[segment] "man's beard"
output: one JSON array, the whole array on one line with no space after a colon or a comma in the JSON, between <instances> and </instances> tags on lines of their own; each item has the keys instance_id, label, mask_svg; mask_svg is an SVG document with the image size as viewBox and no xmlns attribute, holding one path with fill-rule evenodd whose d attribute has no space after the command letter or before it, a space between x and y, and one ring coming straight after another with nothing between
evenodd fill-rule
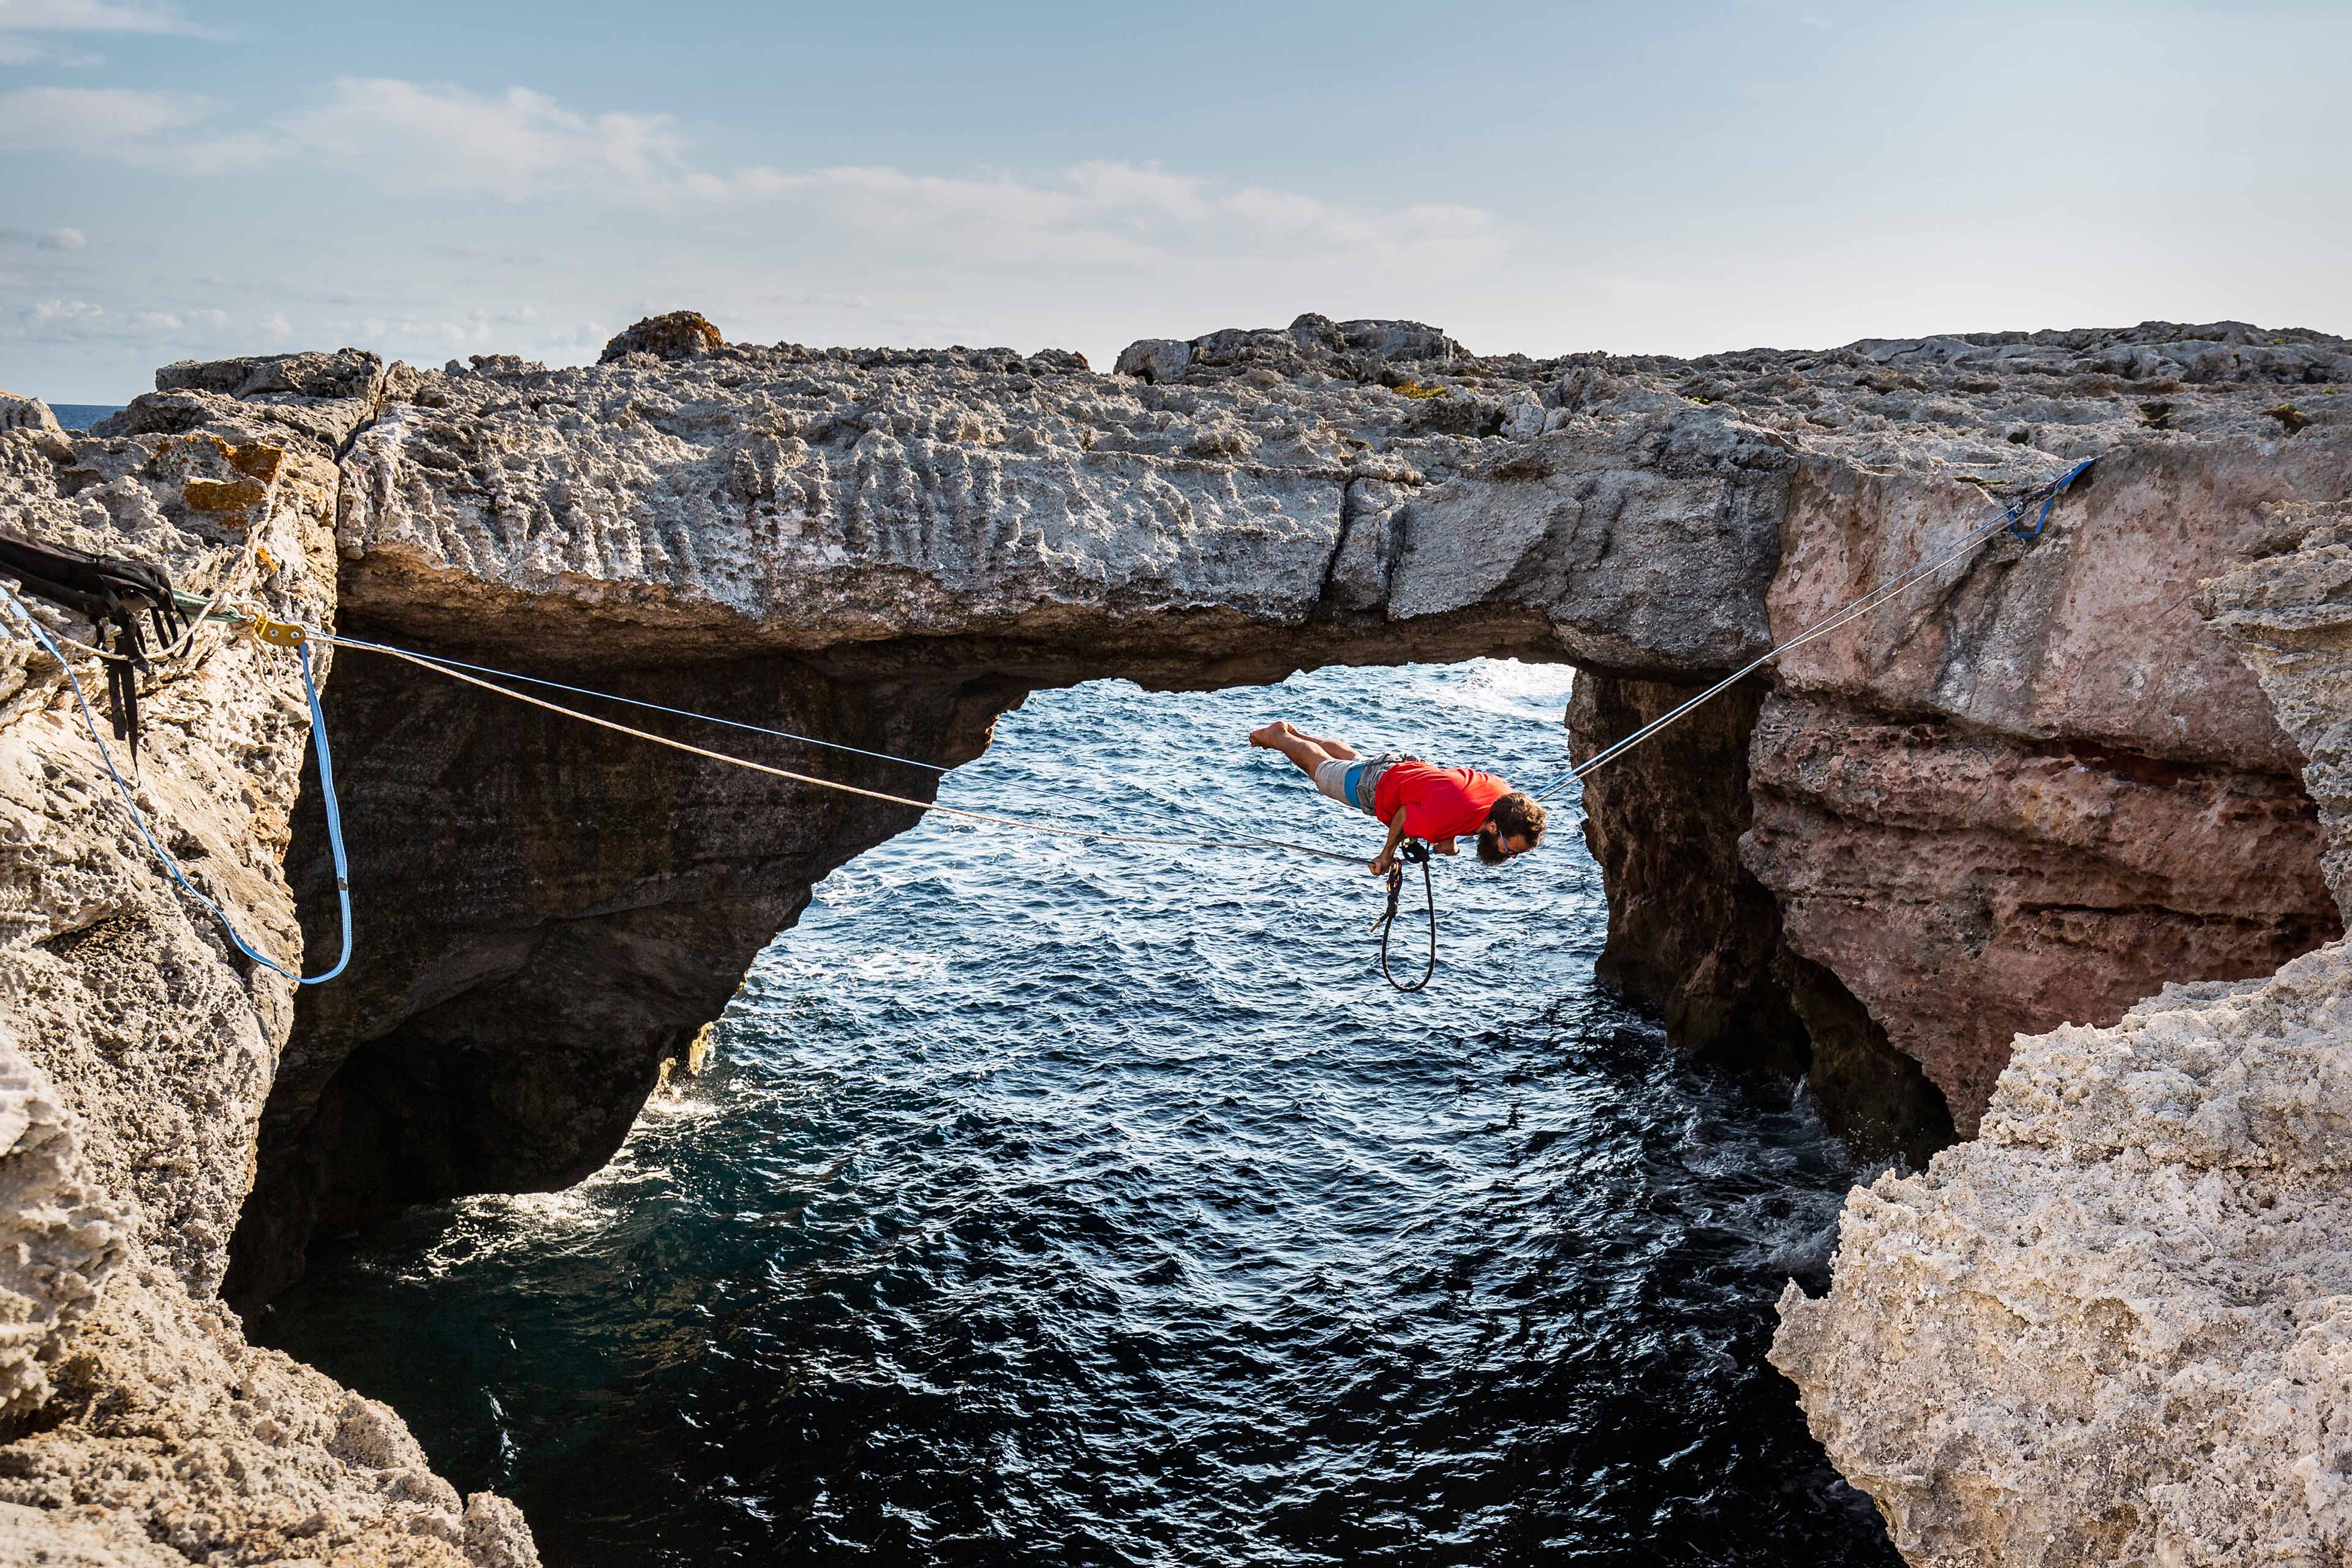
<instances>
[{"instance_id":1,"label":"man's beard","mask_svg":"<svg viewBox=\"0 0 2352 1568\"><path fill-rule=\"evenodd\" d=\"M1480 861L1487 865L1500 865L1507 858L1501 847L1499 830L1490 823L1481 827L1476 838L1475 852Z\"/></svg>"}]
</instances>

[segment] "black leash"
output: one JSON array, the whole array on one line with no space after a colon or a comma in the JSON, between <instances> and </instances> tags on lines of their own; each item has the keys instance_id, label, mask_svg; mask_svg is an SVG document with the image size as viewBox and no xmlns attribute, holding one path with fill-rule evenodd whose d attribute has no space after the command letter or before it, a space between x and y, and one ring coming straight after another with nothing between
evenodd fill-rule
<instances>
[{"instance_id":1,"label":"black leash","mask_svg":"<svg viewBox=\"0 0 2352 1568\"><path fill-rule=\"evenodd\" d=\"M1381 963L1385 979L1400 993L1411 994L1423 989L1433 977L1436 955L1436 929L1430 847L1419 839L1408 839L1400 844L1397 859L1389 874L1386 909L1377 926L1381 939ZM1410 985L1399 981L1391 969L1389 952L1390 940L1398 913L1406 862L1418 863L1423 869L1428 931L1428 953L1423 974Z\"/></svg>"},{"instance_id":2,"label":"black leash","mask_svg":"<svg viewBox=\"0 0 2352 1568\"><path fill-rule=\"evenodd\" d=\"M26 592L85 616L97 627L101 646L111 629L111 658L105 662L115 738L127 743L135 764L141 738L136 674L150 668L140 616L146 616L160 646L168 647L185 629L169 578L159 566L126 559L97 555L68 546L43 543L0 531L0 572L16 578Z\"/></svg>"}]
</instances>

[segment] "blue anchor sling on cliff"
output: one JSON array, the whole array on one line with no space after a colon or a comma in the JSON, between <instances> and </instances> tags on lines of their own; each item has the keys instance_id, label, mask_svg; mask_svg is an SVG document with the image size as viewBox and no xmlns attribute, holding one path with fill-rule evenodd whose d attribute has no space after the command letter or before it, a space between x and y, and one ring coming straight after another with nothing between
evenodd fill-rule
<instances>
[{"instance_id":1,"label":"blue anchor sling on cliff","mask_svg":"<svg viewBox=\"0 0 2352 1568\"><path fill-rule=\"evenodd\" d=\"M706 759L817 787L935 813L1053 837L1186 849L1248 848L1286 851L1350 865L1361 864L1360 857L1283 840L1252 837L1223 838L1121 834L1071 827L938 804L824 778L691 744L530 695L487 677L546 688L943 773L940 765L634 698L253 616L228 616L206 605L195 617L251 625L265 640L294 648L309 706L341 916L341 952L334 967L316 976L302 976L254 950L217 903L194 888L152 832L114 763L80 684L62 647L9 588L0 586L41 647L64 667L87 727L126 808L149 847L183 890L212 914L245 956L299 984L319 984L338 977L349 963L353 944L348 868L325 723L307 646L311 639L384 656L562 716ZM2028 491L2000 516L1931 559L1885 581L1666 713L1531 793L1539 800L1554 795L1647 741L1753 673L1884 605L2005 529L2030 542L2039 537L2062 495L2099 459L2095 456ZM1400 992L1416 992L1427 985L1436 961L1436 919L1426 851L1414 858L1423 867L1427 901L1428 960L1422 977L1407 985L1390 970L1388 947L1397 913L1403 866L1390 878L1387 910L1378 923L1382 976ZM2021 520L2039 502L2031 530Z\"/></svg>"},{"instance_id":2,"label":"blue anchor sling on cliff","mask_svg":"<svg viewBox=\"0 0 2352 1568\"><path fill-rule=\"evenodd\" d=\"M341 975L352 952L352 922L348 866L326 726L306 639L294 642L311 722L311 736L319 764L322 798L335 872L341 928L341 953L333 967L317 975L304 976L260 952L245 939L220 904L194 887L152 831L104 740L83 688L63 648L12 590L0 583L0 590L42 648L59 663L69 683L86 727L127 812L150 850L184 893L211 914L238 951L253 962L300 985L322 984Z\"/></svg>"}]
</instances>

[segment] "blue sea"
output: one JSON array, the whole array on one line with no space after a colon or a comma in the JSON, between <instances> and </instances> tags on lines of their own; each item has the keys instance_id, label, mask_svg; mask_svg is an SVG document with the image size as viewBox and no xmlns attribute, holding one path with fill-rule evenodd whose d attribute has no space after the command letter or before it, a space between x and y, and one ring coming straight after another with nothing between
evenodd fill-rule
<instances>
[{"instance_id":1,"label":"blue sea","mask_svg":"<svg viewBox=\"0 0 2352 1568\"><path fill-rule=\"evenodd\" d=\"M51 404L49 407L63 427L69 431L86 431L89 426L121 410L123 405L106 405L67 404Z\"/></svg>"},{"instance_id":2,"label":"blue sea","mask_svg":"<svg viewBox=\"0 0 2352 1568\"><path fill-rule=\"evenodd\" d=\"M1381 889L1361 868L1245 850L1188 853L1044 838L937 817L838 870L756 964L720 1023L707 1074L651 1105L613 1165L575 1190L440 1205L317 1252L311 1276L255 1321L253 1332L401 1409L445 1475L520 1501L551 1564L1898 1564L1874 1511L1831 1470L1764 1353L1785 1279L1820 1287L1851 1164L1790 1083L1738 1079L1682 1058L1652 1023L1593 983L1606 912L1570 795L1542 851L1500 868L1439 862L1440 967L1425 993L1401 996L1381 981L1369 932ZM1167 696L1113 682L1040 694L1000 722L992 749L946 779L945 804L1050 809L1060 822L1181 834L1244 831L1374 852L1379 834L1244 737L1267 719L1537 782L1563 770L1566 668L1491 662L1300 675L1277 688Z\"/></svg>"}]
</instances>

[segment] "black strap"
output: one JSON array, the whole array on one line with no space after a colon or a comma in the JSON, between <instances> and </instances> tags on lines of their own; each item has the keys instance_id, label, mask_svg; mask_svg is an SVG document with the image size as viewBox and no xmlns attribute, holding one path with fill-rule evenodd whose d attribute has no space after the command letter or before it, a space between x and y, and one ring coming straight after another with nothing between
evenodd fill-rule
<instances>
[{"instance_id":1,"label":"black strap","mask_svg":"<svg viewBox=\"0 0 2352 1568\"><path fill-rule=\"evenodd\" d=\"M109 702L116 738L126 743L135 764L141 738L136 673L150 668L141 620L142 611L160 646L167 647L184 634L185 626L167 573L153 564L37 542L0 530L0 574L16 578L27 593L80 615L99 629L99 645L118 657L107 662Z\"/></svg>"},{"instance_id":2,"label":"black strap","mask_svg":"<svg viewBox=\"0 0 2352 1568\"><path fill-rule=\"evenodd\" d=\"M1386 910L1380 922L1381 963L1384 977L1398 992L1411 994L1423 989L1433 977L1436 955L1436 928L1430 847L1418 838L1402 841L1388 878ZM1406 862L1418 863L1423 869L1428 933L1428 952L1423 974L1411 984L1398 981L1390 965L1389 944L1398 913Z\"/></svg>"}]
</instances>

